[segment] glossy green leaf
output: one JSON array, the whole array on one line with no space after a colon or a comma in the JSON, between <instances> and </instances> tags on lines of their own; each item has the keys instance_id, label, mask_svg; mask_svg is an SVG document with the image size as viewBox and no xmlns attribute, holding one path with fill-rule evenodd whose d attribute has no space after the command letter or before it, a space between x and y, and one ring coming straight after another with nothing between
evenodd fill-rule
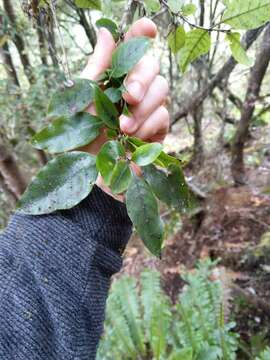
<instances>
[{"instance_id":1,"label":"glossy green leaf","mask_svg":"<svg viewBox=\"0 0 270 360\"><path fill-rule=\"evenodd\" d=\"M117 129L119 126L119 120L118 116L119 116L118 112L115 106L106 94L98 87L96 87L95 90L95 97L94 95L95 101L96 111L99 118L110 128Z\"/></svg>"},{"instance_id":2,"label":"glossy green leaf","mask_svg":"<svg viewBox=\"0 0 270 360\"><path fill-rule=\"evenodd\" d=\"M256 28L264 24L270 20L270 0L232 0L227 4L227 8L222 18L222 22L230 25L234 29L243 29L247 30Z\"/></svg>"},{"instance_id":3,"label":"glossy green leaf","mask_svg":"<svg viewBox=\"0 0 270 360\"><path fill-rule=\"evenodd\" d=\"M97 160L96 162L97 168L100 173L101 174L106 185L110 185L112 174L115 166L118 161L125 156L125 150L123 146L117 141L107 141L103 146L97 156Z\"/></svg>"},{"instance_id":4,"label":"glossy green leaf","mask_svg":"<svg viewBox=\"0 0 270 360\"><path fill-rule=\"evenodd\" d=\"M179 65L182 72L185 72L187 66L202 55L208 53L209 49L210 49L211 41L209 33L205 30L198 29L194 29L186 33L186 38L184 47L180 50L179 55Z\"/></svg>"},{"instance_id":5,"label":"glossy green leaf","mask_svg":"<svg viewBox=\"0 0 270 360\"><path fill-rule=\"evenodd\" d=\"M120 34L118 27L116 23L110 19L106 18L102 18L97 21L96 20L96 24L97 28L99 28L103 27L110 31L113 36L114 40L117 41L118 41Z\"/></svg>"},{"instance_id":6,"label":"glossy green leaf","mask_svg":"<svg viewBox=\"0 0 270 360\"><path fill-rule=\"evenodd\" d=\"M172 53L176 54L184 45L185 43L185 31L183 26L179 26L169 34L168 39L168 43Z\"/></svg>"},{"instance_id":7,"label":"glossy green leaf","mask_svg":"<svg viewBox=\"0 0 270 360\"><path fill-rule=\"evenodd\" d=\"M79 113L72 116L63 116L55 120L47 127L43 129L32 138L32 145L36 148L45 150L53 154L72 150L90 143L99 135L100 129L103 125L100 119L87 113Z\"/></svg>"},{"instance_id":8,"label":"glossy green leaf","mask_svg":"<svg viewBox=\"0 0 270 360\"><path fill-rule=\"evenodd\" d=\"M133 154L132 155L132 161L134 161L137 165L141 166L145 166L150 164L154 162L160 154L161 153L163 148L161 144L159 143L148 143L137 148Z\"/></svg>"},{"instance_id":9,"label":"glossy green leaf","mask_svg":"<svg viewBox=\"0 0 270 360\"><path fill-rule=\"evenodd\" d=\"M160 256L164 233L163 228L163 224L159 215L158 203L150 187L145 180L134 175L133 177L126 194L126 203L128 214L145 245L155 256Z\"/></svg>"},{"instance_id":10,"label":"glossy green leaf","mask_svg":"<svg viewBox=\"0 0 270 360\"><path fill-rule=\"evenodd\" d=\"M138 62L146 52L149 48L150 42L149 38L145 37L135 37L125 42L121 43L118 47L114 52L112 58L112 77L116 78L120 77L128 73Z\"/></svg>"},{"instance_id":11,"label":"glossy green leaf","mask_svg":"<svg viewBox=\"0 0 270 360\"><path fill-rule=\"evenodd\" d=\"M18 206L19 212L35 215L50 213L56 210L72 208L87 196L91 191L97 177L96 162L96 157L84 152L71 152L63 155L59 156L47 163L45 167L41 169L35 178L28 187L26 191L19 201Z\"/></svg>"},{"instance_id":12,"label":"glossy green leaf","mask_svg":"<svg viewBox=\"0 0 270 360\"><path fill-rule=\"evenodd\" d=\"M110 186L111 189L114 194L118 194L124 192L128 187L132 178L132 175L128 162L124 160L119 160L114 167L112 173L111 177Z\"/></svg>"},{"instance_id":13,"label":"glossy green leaf","mask_svg":"<svg viewBox=\"0 0 270 360\"><path fill-rule=\"evenodd\" d=\"M119 102L122 97L122 93L121 89L112 87L108 88L104 91L104 92L111 101L112 103L116 103Z\"/></svg>"},{"instance_id":14,"label":"glossy green leaf","mask_svg":"<svg viewBox=\"0 0 270 360\"><path fill-rule=\"evenodd\" d=\"M97 10L101 10L102 6L101 4L101 0L75 0L75 4L80 8L89 9Z\"/></svg>"},{"instance_id":15,"label":"glossy green leaf","mask_svg":"<svg viewBox=\"0 0 270 360\"><path fill-rule=\"evenodd\" d=\"M167 168L172 164L177 165L175 166L180 166L180 161L176 158L170 155L169 155L162 151L157 160L159 160L158 166L159 165L163 167Z\"/></svg>"},{"instance_id":16,"label":"glossy green leaf","mask_svg":"<svg viewBox=\"0 0 270 360\"><path fill-rule=\"evenodd\" d=\"M155 12L159 11L160 7L160 3L159 0L144 0L144 4L146 8L149 12Z\"/></svg>"},{"instance_id":17,"label":"glossy green leaf","mask_svg":"<svg viewBox=\"0 0 270 360\"><path fill-rule=\"evenodd\" d=\"M53 94L48 108L48 116L51 117L68 116L73 115L86 109L90 105L94 98L94 89L93 82L86 79L77 79L72 87L65 87L64 89L60 90Z\"/></svg>"},{"instance_id":18,"label":"glossy green leaf","mask_svg":"<svg viewBox=\"0 0 270 360\"><path fill-rule=\"evenodd\" d=\"M150 185L153 191L158 198L169 206L175 207L177 210L181 211L185 210L189 208L191 204L191 195L187 185L185 181L184 175L180 167L176 165L170 164L167 170L159 170L153 165L146 166L143 170L144 177Z\"/></svg>"},{"instance_id":19,"label":"glossy green leaf","mask_svg":"<svg viewBox=\"0 0 270 360\"><path fill-rule=\"evenodd\" d=\"M242 46L240 41L240 37L241 37L240 33L233 32L226 34L226 38L229 42L230 47L232 54L232 55L236 61L244 65L248 66L252 66L254 62L247 54L245 50Z\"/></svg>"},{"instance_id":20,"label":"glossy green leaf","mask_svg":"<svg viewBox=\"0 0 270 360\"><path fill-rule=\"evenodd\" d=\"M189 16L195 14L197 8L195 4L186 4L182 6L181 11L184 16Z\"/></svg>"},{"instance_id":21,"label":"glossy green leaf","mask_svg":"<svg viewBox=\"0 0 270 360\"><path fill-rule=\"evenodd\" d=\"M182 0L168 0L167 3L170 9L173 13L178 13L180 12L182 8L183 2Z\"/></svg>"}]
</instances>

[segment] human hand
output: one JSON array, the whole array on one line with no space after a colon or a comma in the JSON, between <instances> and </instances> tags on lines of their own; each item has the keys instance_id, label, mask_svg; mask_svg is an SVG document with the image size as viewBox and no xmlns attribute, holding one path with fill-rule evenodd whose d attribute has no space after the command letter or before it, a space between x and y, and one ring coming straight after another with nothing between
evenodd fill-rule
<instances>
[{"instance_id":1,"label":"human hand","mask_svg":"<svg viewBox=\"0 0 270 360\"><path fill-rule=\"evenodd\" d=\"M129 110L132 116L128 117L122 114L120 118L120 127L123 132L131 136L135 136L143 140L151 142L154 141L162 142L167 134L169 126L169 113L164 105L168 92L168 84L165 78L159 75L159 64L157 60L149 55L145 55L129 74L125 81L125 86L127 90L123 97L129 105ZM86 67L82 73L81 77L91 80L96 80L111 64L112 54L116 47L115 42L110 32L104 28L100 28L98 35L97 44L91 57ZM133 24L125 36L125 40L138 36L146 36L151 38L155 38L157 33L156 25L150 20L146 18L142 18ZM96 154L107 139L106 130L104 129L98 138L92 143L80 149L81 150ZM104 186L100 178L96 182L105 191L110 193L107 187ZM87 111L95 115L95 108L92 104Z\"/></svg>"},{"instance_id":2,"label":"human hand","mask_svg":"<svg viewBox=\"0 0 270 360\"><path fill-rule=\"evenodd\" d=\"M129 105L129 109L132 114L132 118L122 115L120 118L120 124L121 130L125 133L142 139L146 141L163 141L167 133L169 126L169 113L164 105L168 92L168 85L166 79L159 75L159 64L157 60L149 55L145 55L129 74L124 82L128 92L122 95ZM110 32L106 28L101 28L98 34L97 44L95 48L94 53L90 58L88 63L81 76L81 77L92 80L96 80L100 74L110 67L112 54L116 46L113 38ZM157 33L156 25L150 20L146 18L142 18L133 24L125 36L125 40L138 36L147 36L151 38L155 38ZM93 153L97 152L106 139L106 134L102 134L94 143L84 148L85 150ZM92 104L87 111L94 114L95 110Z\"/></svg>"}]
</instances>

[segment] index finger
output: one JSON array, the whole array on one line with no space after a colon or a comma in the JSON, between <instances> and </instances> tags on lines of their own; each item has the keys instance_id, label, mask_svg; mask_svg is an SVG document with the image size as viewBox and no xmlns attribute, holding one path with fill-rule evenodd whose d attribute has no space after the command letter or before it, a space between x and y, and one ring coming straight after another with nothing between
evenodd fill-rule
<instances>
[{"instance_id":1,"label":"index finger","mask_svg":"<svg viewBox=\"0 0 270 360\"><path fill-rule=\"evenodd\" d=\"M125 36L125 41L128 40L133 37L144 36L152 38L155 38L157 34L157 28L154 22L148 18L144 17L135 22L130 28L127 32Z\"/></svg>"}]
</instances>

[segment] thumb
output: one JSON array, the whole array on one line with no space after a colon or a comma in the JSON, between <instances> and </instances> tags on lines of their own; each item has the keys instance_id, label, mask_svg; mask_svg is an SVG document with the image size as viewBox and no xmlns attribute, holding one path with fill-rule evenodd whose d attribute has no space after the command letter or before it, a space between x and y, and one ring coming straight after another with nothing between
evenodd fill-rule
<instances>
[{"instance_id":1,"label":"thumb","mask_svg":"<svg viewBox=\"0 0 270 360\"><path fill-rule=\"evenodd\" d=\"M110 32L105 28L100 28L98 34L97 39L97 43L95 47L93 55L89 59L88 63L86 67L81 74L81 78L89 79L90 80L94 80L111 65L111 60L112 54L116 46L114 39Z\"/></svg>"}]
</instances>

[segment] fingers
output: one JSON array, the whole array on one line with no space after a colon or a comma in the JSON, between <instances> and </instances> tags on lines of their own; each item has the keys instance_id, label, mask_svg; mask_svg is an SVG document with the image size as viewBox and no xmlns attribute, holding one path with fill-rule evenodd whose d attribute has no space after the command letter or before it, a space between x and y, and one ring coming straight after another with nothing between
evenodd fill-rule
<instances>
[{"instance_id":1,"label":"fingers","mask_svg":"<svg viewBox=\"0 0 270 360\"><path fill-rule=\"evenodd\" d=\"M122 131L130 135L135 133L147 118L160 106L164 103L168 94L168 84L165 78L158 75L151 84L148 90L141 103L138 105L130 108L132 115L131 117L120 117L120 126Z\"/></svg>"},{"instance_id":2,"label":"fingers","mask_svg":"<svg viewBox=\"0 0 270 360\"><path fill-rule=\"evenodd\" d=\"M126 34L125 36L125 40L128 40L133 37L144 36L149 37L154 39L157 34L157 28L153 21L147 18L141 18L133 24Z\"/></svg>"},{"instance_id":3,"label":"fingers","mask_svg":"<svg viewBox=\"0 0 270 360\"><path fill-rule=\"evenodd\" d=\"M137 104L141 101L148 89L151 84L159 72L159 62L151 56L147 55L146 54L134 68L130 73L125 81L125 86L127 90L123 97L129 104L133 105Z\"/></svg>"},{"instance_id":4,"label":"fingers","mask_svg":"<svg viewBox=\"0 0 270 360\"><path fill-rule=\"evenodd\" d=\"M93 80L97 79L97 77L109 67L110 67L111 63L112 54L116 46L115 42L111 34L108 30L104 28L100 28L97 39L97 43L95 47L93 55L89 59L88 63L81 75L81 77L86 79Z\"/></svg>"},{"instance_id":5,"label":"fingers","mask_svg":"<svg viewBox=\"0 0 270 360\"><path fill-rule=\"evenodd\" d=\"M134 135L135 136L143 140L162 141L163 141L168 131L169 127L169 115L168 111L164 106L160 106L150 115L137 131Z\"/></svg>"}]
</instances>

